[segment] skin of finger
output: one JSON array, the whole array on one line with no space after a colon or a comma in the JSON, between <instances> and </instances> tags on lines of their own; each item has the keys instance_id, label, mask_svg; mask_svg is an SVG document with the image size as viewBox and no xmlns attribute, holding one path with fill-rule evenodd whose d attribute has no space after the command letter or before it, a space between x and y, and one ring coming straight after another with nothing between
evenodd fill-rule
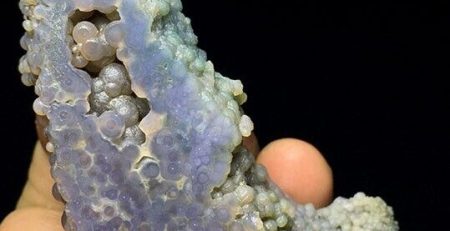
<instances>
[{"instance_id":1,"label":"skin of finger","mask_svg":"<svg viewBox=\"0 0 450 231\"><path fill-rule=\"evenodd\" d=\"M61 212L56 211L43 208L35 207L27 207L29 208L18 209L8 215L5 219L0 225L0 231L63 231L63 228L61 224Z\"/></svg>"},{"instance_id":2,"label":"skin of finger","mask_svg":"<svg viewBox=\"0 0 450 231\"><path fill-rule=\"evenodd\" d=\"M256 137L253 131L249 137L244 137L243 140L243 145L248 151L256 156L260 151L260 148Z\"/></svg>"},{"instance_id":3,"label":"skin of finger","mask_svg":"<svg viewBox=\"0 0 450 231\"><path fill-rule=\"evenodd\" d=\"M265 166L271 179L287 194L293 199L300 203L311 203L317 208L324 207L330 203L333 195L333 182L332 171L325 159L317 149L306 142L295 139L282 139L273 142L266 146L261 152L258 157L257 162Z\"/></svg>"},{"instance_id":4,"label":"skin of finger","mask_svg":"<svg viewBox=\"0 0 450 231\"><path fill-rule=\"evenodd\" d=\"M39 143L37 143L34 152L33 157L29 171L28 175L28 179L23 190L21 197L20 197L16 208L19 209L33 207L38 207L56 211L59 211L62 215L63 208L63 204L55 199L52 194L52 187L55 181L51 178L50 171L50 165L48 159L48 155Z\"/></svg>"}]
</instances>

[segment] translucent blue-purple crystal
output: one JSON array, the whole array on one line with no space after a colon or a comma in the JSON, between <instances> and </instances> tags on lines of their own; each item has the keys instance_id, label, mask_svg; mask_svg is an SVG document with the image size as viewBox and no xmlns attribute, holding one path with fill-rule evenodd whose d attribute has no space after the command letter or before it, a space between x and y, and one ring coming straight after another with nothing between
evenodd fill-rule
<instances>
[{"instance_id":1,"label":"translucent blue-purple crystal","mask_svg":"<svg viewBox=\"0 0 450 231\"><path fill-rule=\"evenodd\" d=\"M25 85L34 85L38 97L33 106L36 113L50 119L46 130L49 138L48 151L52 153L52 175L56 183L52 193L65 202L63 225L66 230L136 230L140 231L159 230L339 230L398 230L392 211L381 199L368 197L361 193L350 199L338 198L330 207L318 210L309 205L296 204L283 194L268 178L265 169L255 163L254 157L242 144L242 138L250 135L253 125L249 117L243 114L241 106L247 100L241 82L229 79L214 71L213 63L207 60L206 53L196 47L197 39L192 30L189 19L182 14L180 0L20 0L20 7L25 17L24 27L26 32L20 43L27 53L21 60L19 67Z\"/></svg>"}]
</instances>

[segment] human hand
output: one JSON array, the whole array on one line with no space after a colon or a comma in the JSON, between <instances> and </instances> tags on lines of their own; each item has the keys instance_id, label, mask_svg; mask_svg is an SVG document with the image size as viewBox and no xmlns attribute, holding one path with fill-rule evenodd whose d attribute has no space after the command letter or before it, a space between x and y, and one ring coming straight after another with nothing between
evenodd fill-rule
<instances>
[{"instance_id":1,"label":"human hand","mask_svg":"<svg viewBox=\"0 0 450 231\"><path fill-rule=\"evenodd\" d=\"M302 141L294 139L283 139L272 142L268 145L260 152L255 136L253 135L244 141L244 145L253 153L259 153L257 162L263 165L267 168L269 175L276 184L293 199L301 203L312 203L317 207L322 207L326 205L331 201L333 185L331 169L317 149L310 145ZM54 199L51 192L54 182L50 174L50 167L48 159L48 153L45 152L41 144L37 143L35 148L27 182L20 198L17 204L16 210L9 214L0 225L0 231L34 231L63 230L61 223L61 217L64 208L64 204Z\"/></svg>"}]
</instances>

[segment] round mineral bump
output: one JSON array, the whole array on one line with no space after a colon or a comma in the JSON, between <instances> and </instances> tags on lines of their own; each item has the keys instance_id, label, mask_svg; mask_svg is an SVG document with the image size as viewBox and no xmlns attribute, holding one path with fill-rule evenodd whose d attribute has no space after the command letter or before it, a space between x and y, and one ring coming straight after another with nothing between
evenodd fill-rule
<instances>
[{"instance_id":1,"label":"round mineral bump","mask_svg":"<svg viewBox=\"0 0 450 231\"><path fill-rule=\"evenodd\" d=\"M198 174L197 178L200 183L204 184L208 182L209 178L207 174L208 173L202 172Z\"/></svg>"},{"instance_id":2,"label":"round mineral bump","mask_svg":"<svg viewBox=\"0 0 450 231\"><path fill-rule=\"evenodd\" d=\"M37 79L35 75L27 73L23 74L22 73L21 79L22 83L26 86L34 86L36 83Z\"/></svg>"},{"instance_id":3,"label":"round mineral bump","mask_svg":"<svg viewBox=\"0 0 450 231\"><path fill-rule=\"evenodd\" d=\"M102 193L105 197L111 200L113 200L117 199L118 193L117 189L111 188L112 189L108 189Z\"/></svg>"},{"instance_id":4,"label":"round mineral bump","mask_svg":"<svg viewBox=\"0 0 450 231\"><path fill-rule=\"evenodd\" d=\"M161 176L169 180L179 180L181 176L181 167L180 163L176 162L174 162L170 163L162 164L161 169Z\"/></svg>"},{"instance_id":5,"label":"round mineral bump","mask_svg":"<svg viewBox=\"0 0 450 231\"><path fill-rule=\"evenodd\" d=\"M98 92L100 93L92 94L90 96L91 109L94 111L101 113L107 110L109 102L110 102L111 98L104 92Z\"/></svg>"},{"instance_id":6,"label":"round mineral bump","mask_svg":"<svg viewBox=\"0 0 450 231\"><path fill-rule=\"evenodd\" d=\"M79 163L81 168L86 169L90 167L92 162L92 157L87 154L83 152L83 153L80 154L79 159Z\"/></svg>"},{"instance_id":7,"label":"round mineral bump","mask_svg":"<svg viewBox=\"0 0 450 231\"><path fill-rule=\"evenodd\" d=\"M63 202L65 202L60 193L58 189L56 184L54 184L52 188L52 194L54 198L58 201Z\"/></svg>"},{"instance_id":8,"label":"round mineral bump","mask_svg":"<svg viewBox=\"0 0 450 231\"><path fill-rule=\"evenodd\" d=\"M278 227L277 223L273 220L268 220L264 222L264 226L267 231L275 231L279 228Z\"/></svg>"},{"instance_id":9,"label":"round mineral bump","mask_svg":"<svg viewBox=\"0 0 450 231\"><path fill-rule=\"evenodd\" d=\"M122 118L114 112L110 111L108 111L104 113L99 117L99 126L102 133L106 136L113 139L119 138L123 133L125 129L125 124Z\"/></svg>"},{"instance_id":10,"label":"round mineral bump","mask_svg":"<svg viewBox=\"0 0 450 231\"><path fill-rule=\"evenodd\" d=\"M278 217L277 216L276 222L278 226L279 227L281 228L287 225L288 220L287 218L284 214L282 215Z\"/></svg>"},{"instance_id":11,"label":"round mineral bump","mask_svg":"<svg viewBox=\"0 0 450 231\"><path fill-rule=\"evenodd\" d=\"M110 45L116 48L118 48L124 37L123 30L121 27L121 24L118 22L112 22L107 25L104 30L105 38L106 40L109 44Z\"/></svg>"},{"instance_id":12,"label":"round mineral bump","mask_svg":"<svg viewBox=\"0 0 450 231\"><path fill-rule=\"evenodd\" d=\"M82 21L76 25L75 26L73 30L73 37L76 43L84 43L88 40L93 38L98 34L98 30L94 24L90 22L86 21Z\"/></svg>"},{"instance_id":13,"label":"round mineral bump","mask_svg":"<svg viewBox=\"0 0 450 231\"><path fill-rule=\"evenodd\" d=\"M130 97L125 96L125 97L122 96L111 100L110 105L124 120L126 126L129 127L138 123L139 116L139 112L137 107L135 105ZM108 93L108 86L109 82L106 86L106 90ZM118 90L121 91L120 87Z\"/></svg>"},{"instance_id":14,"label":"round mineral bump","mask_svg":"<svg viewBox=\"0 0 450 231\"><path fill-rule=\"evenodd\" d=\"M139 127L138 125L136 125L126 128L125 133L125 138L133 143L141 144L145 142L145 135Z\"/></svg>"},{"instance_id":15,"label":"round mineral bump","mask_svg":"<svg viewBox=\"0 0 450 231\"><path fill-rule=\"evenodd\" d=\"M90 61L97 61L101 59L106 55L106 51L104 45L97 39L90 39L83 43L83 44L81 48L81 53L83 57Z\"/></svg>"},{"instance_id":16,"label":"round mineral bump","mask_svg":"<svg viewBox=\"0 0 450 231\"><path fill-rule=\"evenodd\" d=\"M51 142L47 142L46 146L45 147L47 152L52 153L54 152L54 146Z\"/></svg>"},{"instance_id":17,"label":"round mineral bump","mask_svg":"<svg viewBox=\"0 0 450 231\"><path fill-rule=\"evenodd\" d=\"M143 167L141 171L142 174L146 177L150 178L154 178L158 176L160 171L158 164L153 162L150 162L143 166Z\"/></svg>"},{"instance_id":18,"label":"round mineral bump","mask_svg":"<svg viewBox=\"0 0 450 231\"><path fill-rule=\"evenodd\" d=\"M77 227L75 221L68 217L67 216L66 212L63 212L63 214L61 218L61 223L65 230L77 230Z\"/></svg>"},{"instance_id":19,"label":"round mineral bump","mask_svg":"<svg viewBox=\"0 0 450 231\"><path fill-rule=\"evenodd\" d=\"M173 176L177 175L179 172L180 166L176 163L170 163L167 168L169 174Z\"/></svg>"},{"instance_id":20,"label":"round mineral bump","mask_svg":"<svg viewBox=\"0 0 450 231\"><path fill-rule=\"evenodd\" d=\"M119 230L120 226L122 225L123 221L119 216L113 218L107 222L107 226L106 230Z\"/></svg>"},{"instance_id":21,"label":"round mineral bump","mask_svg":"<svg viewBox=\"0 0 450 231\"><path fill-rule=\"evenodd\" d=\"M88 60L86 60L83 56L79 55L73 55L72 58L72 65L76 67L77 68L83 68L88 64Z\"/></svg>"},{"instance_id":22,"label":"round mineral bump","mask_svg":"<svg viewBox=\"0 0 450 231\"><path fill-rule=\"evenodd\" d=\"M128 78L128 74L126 69L123 65L115 63L113 63L104 67L101 71L99 75L99 77L104 79L103 80L107 83L111 83L124 84L125 82L129 82Z\"/></svg>"},{"instance_id":23,"label":"round mineral bump","mask_svg":"<svg viewBox=\"0 0 450 231\"><path fill-rule=\"evenodd\" d=\"M106 216L111 217L113 216L115 211L113 207L111 206L106 206L103 211Z\"/></svg>"},{"instance_id":24,"label":"round mineral bump","mask_svg":"<svg viewBox=\"0 0 450 231\"><path fill-rule=\"evenodd\" d=\"M242 185L235 189L235 194L239 200L241 205L249 204L250 203L254 200L255 194L255 193L254 189L249 186L245 185Z\"/></svg>"},{"instance_id":25,"label":"round mineral bump","mask_svg":"<svg viewBox=\"0 0 450 231\"><path fill-rule=\"evenodd\" d=\"M113 83L107 83L105 87L105 91L108 95L109 96L113 98L119 96L121 92L121 86L119 84Z\"/></svg>"},{"instance_id":26,"label":"round mineral bump","mask_svg":"<svg viewBox=\"0 0 450 231\"><path fill-rule=\"evenodd\" d=\"M103 91L104 91L105 85L102 79L98 78L94 78L93 81L92 85L92 89L93 93L99 93Z\"/></svg>"},{"instance_id":27,"label":"round mineral bump","mask_svg":"<svg viewBox=\"0 0 450 231\"><path fill-rule=\"evenodd\" d=\"M143 223L139 225L138 230L139 231L145 231L152 230L150 225L147 223Z\"/></svg>"},{"instance_id":28,"label":"round mineral bump","mask_svg":"<svg viewBox=\"0 0 450 231\"><path fill-rule=\"evenodd\" d=\"M33 104L33 109L36 114L40 116L44 116L48 108L48 107L43 103L42 102L39 98L35 100Z\"/></svg>"}]
</instances>

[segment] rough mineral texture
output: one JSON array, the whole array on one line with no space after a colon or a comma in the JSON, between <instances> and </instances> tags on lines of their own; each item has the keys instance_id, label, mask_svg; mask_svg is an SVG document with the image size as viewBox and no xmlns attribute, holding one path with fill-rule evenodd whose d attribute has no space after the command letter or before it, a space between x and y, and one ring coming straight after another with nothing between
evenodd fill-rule
<instances>
[{"instance_id":1,"label":"rough mineral texture","mask_svg":"<svg viewBox=\"0 0 450 231\"><path fill-rule=\"evenodd\" d=\"M27 53L21 60L19 68L24 85L33 86L38 97L33 106L36 113L49 119L49 124L46 130L50 142L45 146L51 154L51 172L56 183L53 190L55 197L65 202L65 212L61 215L65 230L91 231L134 230L140 231L161 230L269 230L373 230L384 231L399 230L392 211L380 198L367 197L360 192L350 199L338 198L329 207L317 210L311 205L296 204L287 197L269 180L263 167L255 163L254 156L242 146L242 138L250 135L253 128L250 118L244 114L240 106L247 100L241 82L224 77L215 71L205 52L196 47L197 39L190 26L190 20L181 13L182 6L180 0L20 0L20 7L25 19L23 26L27 30L20 43Z\"/></svg>"}]
</instances>

